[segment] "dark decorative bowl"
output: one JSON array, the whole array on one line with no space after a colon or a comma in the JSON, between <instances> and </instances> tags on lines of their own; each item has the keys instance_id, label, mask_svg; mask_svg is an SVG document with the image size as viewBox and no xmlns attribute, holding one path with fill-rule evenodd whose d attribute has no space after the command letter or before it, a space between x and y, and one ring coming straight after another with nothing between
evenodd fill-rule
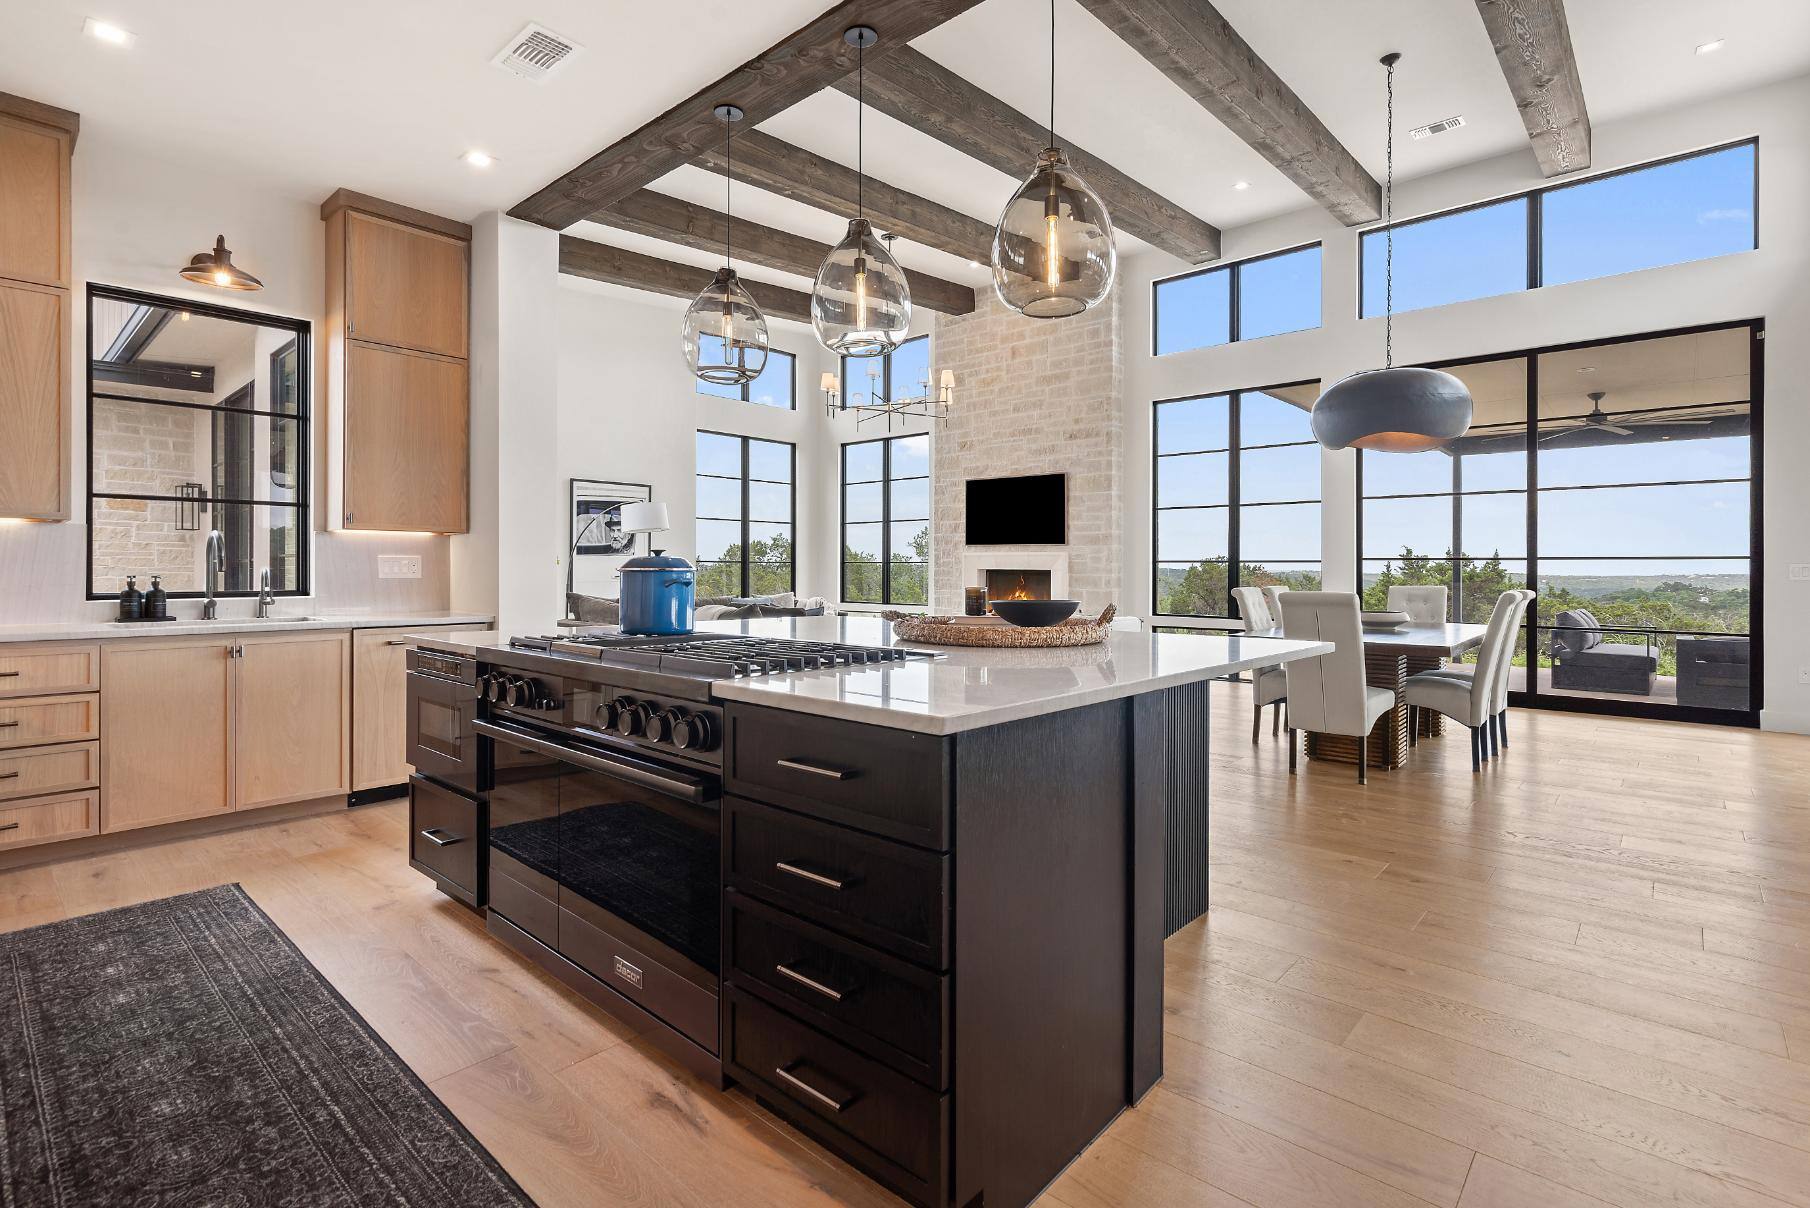
<instances>
[{"instance_id":1,"label":"dark decorative bowl","mask_svg":"<svg viewBox=\"0 0 1810 1208\"><path fill-rule=\"evenodd\" d=\"M1013 625L1021 627L1044 627L1061 623L1071 616L1079 606L1079 602L1074 600L991 600L992 610L1000 617Z\"/></svg>"}]
</instances>

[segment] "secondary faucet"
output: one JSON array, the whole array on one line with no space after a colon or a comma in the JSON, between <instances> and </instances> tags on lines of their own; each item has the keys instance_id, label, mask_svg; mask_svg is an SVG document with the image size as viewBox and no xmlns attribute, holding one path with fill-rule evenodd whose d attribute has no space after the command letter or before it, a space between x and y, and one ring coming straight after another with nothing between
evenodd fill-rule
<instances>
[{"instance_id":1,"label":"secondary faucet","mask_svg":"<svg viewBox=\"0 0 1810 1208\"><path fill-rule=\"evenodd\" d=\"M217 529L211 529L207 535L205 553L205 580L206 596L202 608L201 619L211 620L217 617L217 605L218 577L225 567L224 535Z\"/></svg>"},{"instance_id":2,"label":"secondary faucet","mask_svg":"<svg viewBox=\"0 0 1810 1208\"><path fill-rule=\"evenodd\" d=\"M257 619L267 619L270 615L271 608L274 603L274 597L271 588L271 569L267 567L262 570L260 577L260 593L257 601L255 615Z\"/></svg>"}]
</instances>

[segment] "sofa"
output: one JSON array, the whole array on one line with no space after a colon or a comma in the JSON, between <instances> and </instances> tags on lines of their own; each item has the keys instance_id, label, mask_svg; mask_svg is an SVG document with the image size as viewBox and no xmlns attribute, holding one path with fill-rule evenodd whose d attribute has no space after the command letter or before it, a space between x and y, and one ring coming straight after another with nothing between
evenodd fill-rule
<instances>
[{"instance_id":1,"label":"sofa","mask_svg":"<svg viewBox=\"0 0 1810 1208\"><path fill-rule=\"evenodd\" d=\"M1554 621L1549 652L1553 662L1551 681L1553 689L1651 696L1656 680L1658 657L1650 635L1643 634L1642 645L1606 641L1604 627L1588 609L1562 611Z\"/></svg>"},{"instance_id":2,"label":"sofa","mask_svg":"<svg viewBox=\"0 0 1810 1208\"><path fill-rule=\"evenodd\" d=\"M1681 637L1676 642L1677 672L1677 698L1680 705L1743 711L1751 709L1751 645L1748 639L1731 637Z\"/></svg>"},{"instance_id":3,"label":"sofa","mask_svg":"<svg viewBox=\"0 0 1810 1208\"><path fill-rule=\"evenodd\" d=\"M749 597L700 597L695 600L694 619L698 621L753 619L779 617L824 615L828 603L821 597L800 598L791 592L774 595ZM620 606L617 600L569 592L566 599L567 617L558 623L563 626L600 625L620 625Z\"/></svg>"}]
</instances>

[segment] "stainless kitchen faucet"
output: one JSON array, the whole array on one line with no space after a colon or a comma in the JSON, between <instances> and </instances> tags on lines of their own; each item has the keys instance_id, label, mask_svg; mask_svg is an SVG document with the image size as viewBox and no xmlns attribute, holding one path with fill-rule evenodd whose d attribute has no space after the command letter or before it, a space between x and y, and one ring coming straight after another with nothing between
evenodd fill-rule
<instances>
[{"instance_id":1,"label":"stainless kitchen faucet","mask_svg":"<svg viewBox=\"0 0 1810 1208\"><path fill-rule=\"evenodd\" d=\"M206 539L205 562L205 576L206 596L202 608L201 619L211 620L217 617L217 601L215 597L218 590L218 576L225 568L224 538L220 530L211 528Z\"/></svg>"},{"instance_id":2,"label":"stainless kitchen faucet","mask_svg":"<svg viewBox=\"0 0 1810 1208\"><path fill-rule=\"evenodd\" d=\"M267 619L270 615L271 608L274 603L274 597L271 588L271 569L267 567L262 570L260 578L260 593L257 601L255 615L257 619Z\"/></svg>"}]
</instances>

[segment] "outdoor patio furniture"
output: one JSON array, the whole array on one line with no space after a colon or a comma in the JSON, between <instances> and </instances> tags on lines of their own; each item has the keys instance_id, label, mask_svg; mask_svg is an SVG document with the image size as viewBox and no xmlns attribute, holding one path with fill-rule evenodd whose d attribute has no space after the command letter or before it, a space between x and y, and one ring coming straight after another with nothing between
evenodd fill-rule
<instances>
[{"instance_id":1,"label":"outdoor patio furniture","mask_svg":"<svg viewBox=\"0 0 1810 1208\"><path fill-rule=\"evenodd\" d=\"M1680 705L1743 711L1751 709L1751 645L1747 638L1680 636L1677 640L1677 698Z\"/></svg>"},{"instance_id":2,"label":"outdoor patio furniture","mask_svg":"<svg viewBox=\"0 0 1810 1208\"><path fill-rule=\"evenodd\" d=\"M1556 617L1549 650L1553 663L1551 681L1553 689L1649 696L1653 691L1659 659L1650 633L1642 630L1613 631L1640 634L1643 644L1606 641L1604 626L1588 609L1565 610Z\"/></svg>"}]
</instances>

